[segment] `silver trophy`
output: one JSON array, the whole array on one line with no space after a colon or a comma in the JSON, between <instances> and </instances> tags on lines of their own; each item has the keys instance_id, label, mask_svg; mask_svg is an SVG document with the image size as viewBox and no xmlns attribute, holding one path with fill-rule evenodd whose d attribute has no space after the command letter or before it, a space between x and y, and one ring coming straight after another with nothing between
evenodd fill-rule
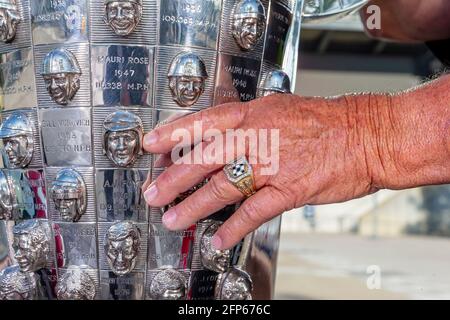
<instances>
[{"instance_id":1,"label":"silver trophy","mask_svg":"<svg viewBox=\"0 0 450 320\"><path fill-rule=\"evenodd\" d=\"M310 23L342 15L360 7L366 1L356 0L295 0L0 0L0 299L51 299L74 300L110 299L117 300L145 299L190 300L213 299L270 299L273 295L281 218L277 218L265 224L230 250L214 250L210 239L218 228L238 207L229 206L182 231L169 231L162 224L163 213L202 186L201 184L182 194L171 204L163 208L147 207L141 188L148 179L155 179L164 169L164 165L142 150L142 136L157 126L193 112L227 102L247 101L272 94L290 94L295 84L301 18Z\"/></svg>"}]
</instances>

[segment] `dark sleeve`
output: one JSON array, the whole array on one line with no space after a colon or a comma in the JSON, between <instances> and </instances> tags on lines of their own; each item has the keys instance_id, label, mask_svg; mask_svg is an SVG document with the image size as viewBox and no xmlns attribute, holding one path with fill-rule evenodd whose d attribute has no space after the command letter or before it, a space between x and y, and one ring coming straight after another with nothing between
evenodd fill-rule
<instances>
[{"instance_id":1,"label":"dark sleeve","mask_svg":"<svg viewBox=\"0 0 450 320\"><path fill-rule=\"evenodd\" d=\"M428 47L433 53L442 63L448 67L450 67L450 39L446 39L448 40L443 40L427 42L426 44Z\"/></svg>"}]
</instances>

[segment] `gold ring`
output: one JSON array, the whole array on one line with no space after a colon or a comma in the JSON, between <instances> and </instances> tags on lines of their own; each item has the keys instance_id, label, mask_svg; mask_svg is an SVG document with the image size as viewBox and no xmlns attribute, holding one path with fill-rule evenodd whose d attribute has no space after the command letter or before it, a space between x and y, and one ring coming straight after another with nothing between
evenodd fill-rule
<instances>
[{"instance_id":1,"label":"gold ring","mask_svg":"<svg viewBox=\"0 0 450 320\"><path fill-rule=\"evenodd\" d=\"M228 180L242 193L248 198L249 197L256 193L256 189L252 167L247 160L245 156L244 156L226 165L223 170Z\"/></svg>"}]
</instances>

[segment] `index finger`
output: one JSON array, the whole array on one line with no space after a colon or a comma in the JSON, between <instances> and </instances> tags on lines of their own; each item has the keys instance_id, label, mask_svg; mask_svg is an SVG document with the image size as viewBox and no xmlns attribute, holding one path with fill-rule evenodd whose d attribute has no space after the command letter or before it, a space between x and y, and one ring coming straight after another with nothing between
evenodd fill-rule
<instances>
[{"instance_id":1,"label":"index finger","mask_svg":"<svg viewBox=\"0 0 450 320\"><path fill-rule=\"evenodd\" d=\"M202 141L204 130L213 129L219 130L222 134L227 129L237 128L245 117L247 109L245 103L228 103L207 109L191 114L156 128L144 136L143 143L144 150L150 153L162 154L170 152L174 147L180 143L180 140L174 139L172 134L175 130L183 128L188 132L193 139L189 145L196 144ZM196 136L200 124L203 132L199 132L202 136Z\"/></svg>"}]
</instances>

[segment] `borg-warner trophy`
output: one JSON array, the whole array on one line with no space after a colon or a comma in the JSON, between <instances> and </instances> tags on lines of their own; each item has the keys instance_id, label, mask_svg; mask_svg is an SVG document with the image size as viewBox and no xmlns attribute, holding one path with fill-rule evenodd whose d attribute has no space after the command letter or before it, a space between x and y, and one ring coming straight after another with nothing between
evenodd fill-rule
<instances>
[{"instance_id":1,"label":"borg-warner trophy","mask_svg":"<svg viewBox=\"0 0 450 320\"><path fill-rule=\"evenodd\" d=\"M226 102L246 101L274 93L290 93L295 77L301 18L304 13L311 21L331 11L335 14L360 5L363 1L307 1L304 8L301 0L0 0L0 142L1 146L0 195L0 299L187 299L270 299L273 294L280 225L280 217L267 223L248 236L232 250L213 250L211 238L215 231L237 208L231 205L181 232L172 232L164 228L161 218L166 208L147 207L141 189L146 179L155 179L162 171L151 155L142 151L142 136L154 127L183 115ZM196 188L179 196L175 203L183 200Z\"/></svg>"}]
</instances>

